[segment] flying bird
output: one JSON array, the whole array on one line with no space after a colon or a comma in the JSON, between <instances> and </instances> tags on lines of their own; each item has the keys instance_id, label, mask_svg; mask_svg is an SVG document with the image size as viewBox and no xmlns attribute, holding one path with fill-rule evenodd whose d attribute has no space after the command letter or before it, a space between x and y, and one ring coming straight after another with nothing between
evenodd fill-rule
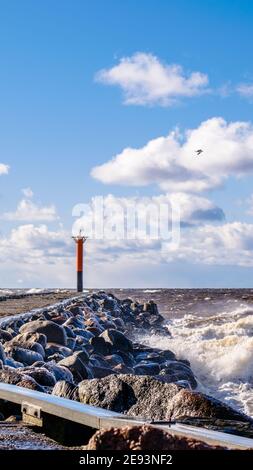
<instances>
[{"instance_id":1,"label":"flying bird","mask_svg":"<svg viewBox=\"0 0 253 470\"><path fill-rule=\"evenodd\" d=\"M197 155L198 157L202 152L203 154L203 150L201 149L196 150L195 152Z\"/></svg>"}]
</instances>

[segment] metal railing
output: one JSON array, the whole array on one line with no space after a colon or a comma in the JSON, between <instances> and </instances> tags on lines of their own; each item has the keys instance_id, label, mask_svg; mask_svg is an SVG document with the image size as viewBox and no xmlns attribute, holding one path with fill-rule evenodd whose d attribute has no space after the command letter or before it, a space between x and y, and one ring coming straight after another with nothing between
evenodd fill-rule
<instances>
[{"instance_id":1,"label":"metal railing","mask_svg":"<svg viewBox=\"0 0 253 470\"><path fill-rule=\"evenodd\" d=\"M0 400L5 400L20 405L23 413L29 413L29 409L34 410L37 417L44 413L75 423L77 423L96 430L105 428L131 426L149 424L164 430L175 436L181 436L203 441L208 444L224 446L230 449L235 449L246 450L253 449L253 439L238 436L208 429L178 423L156 422L140 418L133 418L119 413L88 405L82 404L78 402L56 396L34 391L13 385L0 383Z\"/></svg>"}]
</instances>

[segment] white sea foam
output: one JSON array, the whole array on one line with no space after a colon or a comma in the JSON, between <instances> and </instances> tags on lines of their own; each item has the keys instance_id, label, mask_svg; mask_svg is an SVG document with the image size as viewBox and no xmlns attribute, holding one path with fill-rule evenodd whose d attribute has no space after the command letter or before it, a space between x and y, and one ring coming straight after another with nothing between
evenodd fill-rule
<instances>
[{"instance_id":1,"label":"white sea foam","mask_svg":"<svg viewBox=\"0 0 253 470\"><path fill-rule=\"evenodd\" d=\"M142 292L146 293L156 293L160 292L160 289L147 289Z\"/></svg>"},{"instance_id":2,"label":"white sea foam","mask_svg":"<svg viewBox=\"0 0 253 470\"><path fill-rule=\"evenodd\" d=\"M172 335L172 339L161 336L146 336L142 339L147 344L165 349L170 349L176 353L178 357L190 360L192 369L199 382L199 389L229 403L229 404L246 413L253 416L253 311L244 304L232 311L223 311L216 315L205 317L186 315L182 318L168 322L168 328Z\"/></svg>"}]
</instances>

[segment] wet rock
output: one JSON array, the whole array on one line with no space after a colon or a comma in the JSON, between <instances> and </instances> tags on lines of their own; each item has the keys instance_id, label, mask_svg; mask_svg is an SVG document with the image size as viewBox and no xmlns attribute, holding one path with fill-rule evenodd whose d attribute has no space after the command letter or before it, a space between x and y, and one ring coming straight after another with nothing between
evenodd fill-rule
<instances>
[{"instance_id":1,"label":"wet rock","mask_svg":"<svg viewBox=\"0 0 253 470\"><path fill-rule=\"evenodd\" d=\"M171 401L167 411L167 416L171 419L176 419L184 417L212 418L234 420L253 423L253 420L242 413L238 412L229 406L211 397L197 392L193 392L182 388L179 393L175 395Z\"/></svg>"},{"instance_id":2,"label":"wet rock","mask_svg":"<svg viewBox=\"0 0 253 470\"><path fill-rule=\"evenodd\" d=\"M9 332L5 330L1 329L0 330L0 341L3 342L10 341L12 338L12 334Z\"/></svg>"},{"instance_id":3,"label":"wet rock","mask_svg":"<svg viewBox=\"0 0 253 470\"><path fill-rule=\"evenodd\" d=\"M54 354L60 354L64 357L67 357L71 355L72 354L72 350L65 346L62 346L58 344L54 343L48 343L46 348L45 351L47 357L49 357L53 355Z\"/></svg>"},{"instance_id":4,"label":"wet rock","mask_svg":"<svg viewBox=\"0 0 253 470\"><path fill-rule=\"evenodd\" d=\"M113 329L108 329L110 330L105 330L100 336L104 338L105 341L111 345L112 349L112 350L117 351L132 352L133 350L133 346L131 341L122 333L118 331Z\"/></svg>"},{"instance_id":5,"label":"wet rock","mask_svg":"<svg viewBox=\"0 0 253 470\"><path fill-rule=\"evenodd\" d=\"M10 341L5 343L5 348L11 347L10 348L14 346L29 350L36 352L42 356L44 359L45 355L45 351L43 346L38 342L36 342L36 335L30 335L30 337L29 338L29 334L24 335L20 334L15 337Z\"/></svg>"},{"instance_id":6,"label":"wet rock","mask_svg":"<svg viewBox=\"0 0 253 470\"><path fill-rule=\"evenodd\" d=\"M163 376L160 372L160 375L156 375L155 378L165 383L174 383L178 385L183 388L187 388L191 390L193 389L193 388L188 380L177 380L177 377L173 374L163 374Z\"/></svg>"},{"instance_id":7,"label":"wet rock","mask_svg":"<svg viewBox=\"0 0 253 470\"><path fill-rule=\"evenodd\" d=\"M172 351L168 350L163 350L159 352L159 354L163 360L170 360L172 361L176 359L176 357L174 353ZM190 365L189 361L187 361L188 363L188 365Z\"/></svg>"},{"instance_id":8,"label":"wet rock","mask_svg":"<svg viewBox=\"0 0 253 470\"><path fill-rule=\"evenodd\" d=\"M68 327L81 328L79 329L83 328L84 322L77 317L72 317L67 320L66 321L63 325L65 328L66 326Z\"/></svg>"},{"instance_id":9,"label":"wet rock","mask_svg":"<svg viewBox=\"0 0 253 470\"><path fill-rule=\"evenodd\" d=\"M114 311L115 307L116 307L116 303L115 299L108 297L107 297L101 301L101 305L105 310Z\"/></svg>"},{"instance_id":10,"label":"wet rock","mask_svg":"<svg viewBox=\"0 0 253 470\"><path fill-rule=\"evenodd\" d=\"M1 343L0 344L0 360L1 360L4 365L5 363L6 358L4 350Z\"/></svg>"},{"instance_id":11,"label":"wet rock","mask_svg":"<svg viewBox=\"0 0 253 470\"><path fill-rule=\"evenodd\" d=\"M15 368L20 368L24 366L23 364L19 362L14 360L13 358L9 357L5 359L5 365Z\"/></svg>"},{"instance_id":12,"label":"wet rock","mask_svg":"<svg viewBox=\"0 0 253 470\"><path fill-rule=\"evenodd\" d=\"M58 381L55 385L52 391L52 395L54 395L60 397L77 401L79 400L78 389L72 382L67 382L69 381L61 380L63 381Z\"/></svg>"},{"instance_id":13,"label":"wet rock","mask_svg":"<svg viewBox=\"0 0 253 470\"><path fill-rule=\"evenodd\" d=\"M34 379L39 385L44 386L52 387L56 384L56 380L53 374L43 367L40 368L36 367L38 368L30 369L26 369L25 374Z\"/></svg>"},{"instance_id":14,"label":"wet rock","mask_svg":"<svg viewBox=\"0 0 253 470\"><path fill-rule=\"evenodd\" d=\"M251 419L219 401L207 396L185 389L174 383L164 383L154 377L148 376L120 375L110 375L103 378L84 381L79 384L79 394L81 402L93 404L99 406L115 411L126 413L130 416L138 416L143 418L159 420L174 420L180 417L187 416L193 416L201 418L212 417L252 422Z\"/></svg>"},{"instance_id":15,"label":"wet rock","mask_svg":"<svg viewBox=\"0 0 253 470\"><path fill-rule=\"evenodd\" d=\"M68 338L75 338L76 335L75 334L71 328L67 326L64 326L64 329Z\"/></svg>"},{"instance_id":16,"label":"wet rock","mask_svg":"<svg viewBox=\"0 0 253 470\"><path fill-rule=\"evenodd\" d=\"M119 364L122 364L123 360L122 360L121 356L117 355L118 354L114 354L112 355L104 356L104 361L111 366L115 366Z\"/></svg>"},{"instance_id":17,"label":"wet rock","mask_svg":"<svg viewBox=\"0 0 253 470\"><path fill-rule=\"evenodd\" d=\"M112 428L100 430L94 434L85 448L86 450L105 451L109 450L122 451L159 451L192 450L223 450L224 448L216 446L211 446L203 442L197 440L184 437L174 436L160 429L146 425L138 426L118 428Z\"/></svg>"},{"instance_id":18,"label":"wet rock","mask_svg":"<svg viewBox=\"0 0 253 470\"><path fill-rule=\"evenodd\" d=\"M65 331L63 327L51 321L47 320L37 320L26 323L20 329L20 333L42 333L47 337L47 341L53 343L57 343L65 346L67 343L67 336Z\"/></svg>"},{"instance_id":19,"label":"wet rock","mask_svg":"<svg viewBox=\"0 0 253 470\"><path fill-rule=\"evenodd\" d=\"M100 336L93 336L89 341L92 347L94 352L100 354L105 355L110 354L112 349L110 344L107 342L106 342L104 338Z\"/></svg>"},{"instance_id":20,"label":"wet rock","mask_svg":"<svg viewBox=\"0 0 253 470\"><path fill-rule=\"evenodd\" d=\"M6 348L6 353L11 356L14 360L22 363L28 365L32 365L34 362L43 360L43 356L40 354L36 352L19 347L13 346L14 347L10 347Z\"/></svg>"},{"instance_id":21,"label":"wet rock","mask_svg":"<svg viewBox=\"0 0 253 470\"><path fill-rule=\"evenodd\" d=\"M77 328L76 327L73 331L75 335L80 336L88 341L95 336L91 333L91 332L84 329Z\"/></svg>"},{"instance_id":22,"label":"wet rock","mask_svg":"<svg viewBox=\"0 0 253 470\"><path fill-rule=\"evenodd\" d=\"M138 375L155 375L159 374L160 370L160 366L158 364L154 363L141 363L136 366L134 366L134 373Z\"/></svg>"},{"instance_id":23,"label":"wet rock","mask_svg":"<svg viewBox=\"0 0 253 470\"><path fill-rule=\"evenodd\" d=\"M129 367L124 364L121 363L113 367L113 369L114 373L121 374L133 374L134 372L133 368Z\"/></svg>"},{"instance_id":24,"label":"wet rock","mask_svg":"<svg viewBox=\"0 0 253 470\"><path fill-rule=\"evenodd\" d=\"M59 381L63 381L61 380L67 381L73 383L73 375L70 370L66 367L65 366L61 366L52 362L44 364L44 367L51 372L54 376L56 380L56 382Z\"/></svg>"},{"instance_id":25,"label":"wet rock","mask_svg":"<svg viewBox=\"0 0 253 470\"><path fill-rule=\"evenodd\" d=\"M95 378L102 378L112 374L115 374L115 371L113 369L105 367L97 366L92 366L92 371L94 379Z\"/></svg>"},{"instance_id":26,"label":"wet rock","mask_svg":"<svg viewBox=\"0 0 253 470\"><path fill-rule=\"evenodd\" d=\"M84 379L91 378L92 375L90 370L87 365L89 358L85 352L84 351L80 351L75 353L69 357L65 358L58 363L60 366L64 366L68 368L71 372L73 375L75 382L79 382Z\"/></svg>"},{"instance_id":27,"label":"wet rock","mask_svg":"<svg viewBox=\"0 0 253 470\"><path fill-rule=\"evenodd\" d=\"M159 315L159 313L157 305L153 300L147 301L149 302L144 303L143 308L143 312L147 312L151 315Z\"/></svg>"},{"instance_id":28,"label":"wet rock","mask_svg":"<svg viewBox=\"0 0 253 470\"><path fill-rule=\"evenodd\" d=\"M69 307L69 309L68 309L71 313L73 316L82 315L83 313L83 311L81 307L77 305L75 306Z\"/></svg>"},{"instance_id":29,"label":"wet rock","mask_svg":"<svg viewBox=\"0 0 253 470\"><path fill-rule=\"evenodd\" d=\"M124 364L130 367L133 367L135 364L136 363L134 358L132 354L131 353L127 353L123 351L116 351L116 354L121 357Z\"/></svg>"},{"instance_id":30,"label":"wet rock","mask_svg":"<svg viewBox=\"0 0 253 470\"><path fill-rule=\"evenodd\" d=\"M166 378L171 377L171 381L177 382L183 380L188 381L190 384L192 389L196 389L198 385L193 373L189 366L178 361L168 361L165 365L160 373L161 376L165 375L168 377Z\"/></svg>"},{"instance_id":31,"label":"wet rock","mask_svg":"<svg viewBox=\"0 0 253 470\"><path fill-rule=\"evenodd\" d=\"M60 325L63 325L64 324L66 320L66 316L61 315L57 316L51 317L51 321Z\"/></svg>"},{"instance_id":32,"label":"wet rock","mask_svg":"<svg viewBox=\"0 0 253 470\"><path fill-rule=\"evenodd\" d=\"M91 333L96 336L99 336L102 332L103 331L102 328L92 327L88 327L87 326L86 331Z\"/></svg>"},{"instance_id":33,"label":"wet rock","mask_svg":"<svg viewBox=\"0 0 253 470\"><path fill-rule=\"evenodd\" d=\"M76 343L76 339L72 337L67 337L67 348L71 349L73 351L75 349Z\"/></svg>"},{"instance_id":34,"label":"wet rock","mask_svg":"<svg viewBox=\"0 0 253 470\"><path fill-rule=\"evenodd\" d=\"M47 359L49 362L53 361L57 363L65 358L62 354L58 353L56 353L52 355L47 357Z\"/></svg>"}]
</instances>

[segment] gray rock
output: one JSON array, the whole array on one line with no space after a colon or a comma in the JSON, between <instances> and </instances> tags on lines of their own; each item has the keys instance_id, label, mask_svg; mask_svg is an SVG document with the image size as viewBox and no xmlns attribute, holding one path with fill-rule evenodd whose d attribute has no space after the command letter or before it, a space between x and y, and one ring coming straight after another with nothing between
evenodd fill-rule
<instances>
[{"instance_id":1,"label":"gray rock","mask_svg":"<svg viewBox=\"0 0 253 470\"><path fill-rule=\"evenodd\" d=\"M44 386L52 387L56 384L56 380L53 374L43 367L39 368L35 368L31 369L26 369L25 371L26 375L33 378L39 385Z\"/></svg>"},{"instance_id":2,"label":"gray rock","mask_svg":"<svg viewBox=\"0 0 253 470\"><path fill-rule=\"evenodd\" d=\"M72 382L73 384L73 375L70 370L67 367L63 366L58 365L60 364L56 364L53 362L49 362L44 365L45 368L51 372L54 376L56 380L57 381L55 382L64 380L65 381Z\"/></svg>"},{"instance_id":3,"label":"gray rock","mask_svg":"<svg viewBox=\"0 0 253 470\"><path fill-rule=\"evenodd\" d=\"M62 346L56 343L48 343L46 349L45 348L46 357L49 357L53 355L54 354L60 354L64 357L67 357L71 355L72 354L72 350L69 348L65 346Z\"/></svg>"},{"instance_id":4,"label":"gray rock","mask_svg":"<svg viewBox=\"0 0 253 470\"><path fill-rule=\"evenodd\" d=\"M94 353L103 354L101 355L106 355L111 353L111 345L107 342L106 342L104 338L100 336L93 336L89 341L93 349Z\"/></svg>"},{"instance_id":5,"label":"gray rock","mask_svg":"<svg viewBox=\"0 0 253 470\"><path fill-rule=\"evenodd\" d=\"M154 363L141 363L135 366L134 367L134 373L138 375L155 375L159 374L160 370L160 366L158 364Z\"/></svg>"},{"instance_id":6,"label":"gray rock","mask_svg":"<svg viewBox=\"0 0 253 470\"><path fill-rule=\"evenodd\" d=\"M103 337L106 342L109 343L114 351L118 351L117 350L131 353L133 350L133 346L131 341L122 333L118 331L113 329L108 329L110 330L106 330L99 336Z\"/></svg>"},{"instance_id":7,"label":"gray rock","mask_svg":"<svg viewBox=\"0 0 253 470\"><path fill-rule=\"evenodd\" d=\"M219 419L236 420L252 423L252 419L221 402L205 395L185 389L176 384L172 383L168 384L149 376L119 375L110 375L101 379L85 380L79 384L79 396L81 402L124 413L126 413L130 416L139 416L147 419L164 420L172 420L184 416L193 416L201 418L206 418L215 417Z\"/></svg>"},{"instance_id":8,"label":"gray rock","mask_svg":"<svg viewBox=\"0 0 253 470\"><path fill-rule=\"evenodd\" d=\"M0 359L3 363L4 364L5 364L6 358L4 350L1 343L0 344Z\"/></svg>"},{"instance_id":9,"label":"gray rock","mask_svg":"<svg viewBox=\"0 0 253 470\"><path fill-rule=\"evenodd\" d=\"M81 403L92 405L119 412L123 412L130 408L136 401L136 399L133 390L125 381L121 380L120 376L112 375L106 376L108 377L98 379L86 380L82 381L78 386L79 392L79 398Z\"/></svg>"},{"instance_id":10,"label":"gray rock","mask_svg":"<svg viewBox=\"0 0 253 470\"><path fill-rule=\"evenodd\" d=\"M57 324L51 321L45 320L37 320L26 323L20 329L20 333L40 333L44 334L47 338L47 342L57 343L65 346L67 343L67 336L63 326Z\"/></svg>"},{"instance_id":11,"label":"gray rock","mask_svg":"<svg viewBox=\"0 0 253 470\"><path fill-rule=\"evenodd\" d=\"M4 382L3 383L15 385L22 380L22 374L16 368L15 370L11 368L7 367L4 368L6 369L0 369L0 382Z\"/></svg>"},{"instance_id":12,"label":"gray rock","mask_svg":"<svg viewBox=\"0 0 253 470\"><path fill-rule=\"evenodd\" d=\"M79 351L81 352L77 352L66 358L65 358L58 363L60 366L64 366L68 368L71 372L73 375L75 382L79 382L84 379L90 378L92 376L91 372L87 366L87 359L90 359L84 351Z\"/></svg>"},{"instance_id":13,"label":"gray rock","mask_svg":"<svg viewBox=\"0 0 253 470\"><path fill-rule=\"evenodd\" d=\"M27 365L31 365L35 362L38 361L43 361L43 356L40 354L36 352L19 347L13 346L14 347L9 346L11 347L6 348L6 353L10 355L14 360L22 363Z\"/></svg>"},{"instance_id":14,"label":"gray rock","mask_svg":"<svg viewBox=\"0 0 253 470\"><path fill-rule=\"evenodd\" d=\"M3 329L0 329L0 339L2 342L9 341L12 339L12 334L9 332Z\"/></svg>"},{"instance_id":15,"label":"gray rock","mask_svg":"<svg viewBox=\"0 0 253 470\"><path fill-rule=\"evenodd\" d=\"M102 378L112 374L115 374L115 371L113 369L105 367L97 366L92 366L92 371L94 379L95 378Z\"/></svg>"},{"instance_id":16,"label":"gray rock","mask_svg":"<svg viewBox=\"0 0 253 470\"><path fill-rule=\"evenodd\" d=\"M65 381L67 380L61 380L63 381L58 381L55 385L52 391L52 395L54 395L60 397L77 401L79 401L79 399L78 388L71 382Z\"/></svg>"},{"instance_id":17,"label":"gray rock","mask_svg":"<svg viewBox=\"0 0 253 470\"><path fill-rule=\"evenodd\" d=\"M229 406L222 402L204 394L198 392L194 392L186 389L181 389L179 393L174 396L167 411L167 416L171 419L177 419L181 417L216 418L219 419L236 420L244 422L249 422L253 423L252 419L242 413L238 412Z\"/></svg>"}]
</instances>

